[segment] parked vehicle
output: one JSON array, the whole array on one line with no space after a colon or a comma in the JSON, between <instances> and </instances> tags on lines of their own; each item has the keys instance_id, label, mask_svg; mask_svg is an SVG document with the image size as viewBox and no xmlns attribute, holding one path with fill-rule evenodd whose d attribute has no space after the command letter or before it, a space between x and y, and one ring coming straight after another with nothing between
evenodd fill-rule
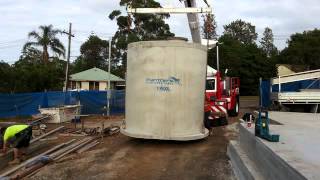
<instances>
[{"instance_id":1,"label":"parked vehicle","mask_svg":"<svg viewBox=\"0 0 320 180\"><path fill-rule=\"evenodd\" d=\"M224 125L228 124L228 117L238 116L239 112L239 96L240 94L239 89L240 85L240 81L239 77L222 77L221 72L214 69L208 66L207 72L206 87L206 103L210 104L211 113L208 118L214 121L214 125Z\"/></svg>"}]
</instances>

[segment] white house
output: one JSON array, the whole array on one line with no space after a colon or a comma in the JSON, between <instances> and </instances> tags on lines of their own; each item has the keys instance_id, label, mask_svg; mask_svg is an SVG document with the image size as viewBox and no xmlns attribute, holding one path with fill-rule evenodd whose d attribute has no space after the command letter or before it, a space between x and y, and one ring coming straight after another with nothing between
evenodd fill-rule
<instances>
[{"instance_id":1,"label":"white house","mask_svg":"<svg viewBox=\"0 0 320 180\"><path fill-rule=\"evenodd\" d=\"M110 89L123 89L125 84L125 80L98 68L93 68L74 74L70 75L69 85L69 89L88 90L101 90L99 91L107 90L108 82L109 77L110 79L111 85Z\"/></svg>"}]
</instances>

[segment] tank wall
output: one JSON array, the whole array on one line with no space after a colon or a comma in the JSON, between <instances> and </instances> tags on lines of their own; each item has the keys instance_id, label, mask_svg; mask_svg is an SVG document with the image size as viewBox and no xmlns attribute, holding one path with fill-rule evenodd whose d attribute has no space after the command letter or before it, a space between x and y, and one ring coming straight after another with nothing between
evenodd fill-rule
<instances>
[{"instance_id":1,"label":"tank wall","mask_svg":"<svg viewBox=\"0 0 320 180\"><path fill-rule=\"evenodd\" d=\"M126 93L126 131L131 134L137 134L141 136L160 139L174 139L174 137L181 137L204 133L203 119L206 70L207 54L205 49L201 46L180 41L149 41L134 43L129 45L127 66Z\"/></svg>"}]
</instances>

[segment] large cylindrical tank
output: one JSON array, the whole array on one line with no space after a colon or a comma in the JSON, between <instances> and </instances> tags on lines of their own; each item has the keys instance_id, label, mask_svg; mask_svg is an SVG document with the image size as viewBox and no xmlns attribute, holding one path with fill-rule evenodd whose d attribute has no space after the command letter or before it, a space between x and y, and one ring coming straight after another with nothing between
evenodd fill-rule
<instances>
[{"instance_id":1,"label":"large cylindrical tank","mask_svg":"<svg viewBox=\"0 0 320 180\"><path fill-rule=\"evenodd\" d=\"M204 126L203 120L204 116L204 100L207 58L207 52L206 48L200 45L176 40L171 40L167 41L145 41L132 43L128 45L126 90L126 117L121 132L126 135L132 137L150 139L175 140L191 140L204 138L208 135L208 131Z\"/></svg>"}]
</instances>

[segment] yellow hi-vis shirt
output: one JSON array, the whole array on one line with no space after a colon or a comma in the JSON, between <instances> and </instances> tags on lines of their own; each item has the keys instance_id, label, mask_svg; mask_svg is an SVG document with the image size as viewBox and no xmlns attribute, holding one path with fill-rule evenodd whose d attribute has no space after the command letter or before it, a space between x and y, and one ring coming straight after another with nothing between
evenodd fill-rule
<instances>
[{"instance_id":1,"label":"yellow hi-vis shirt","mask_svg":"<svg viewBox=\"0 0 320 180\"><path fill-rule=\"evenodd\" d=\"M13 126L9 126L5 131L3 138L4 142L6 142L11 138L15 136L16 134L29 127L29 125L11 125Z\"/></svg>"}]
</instances>

